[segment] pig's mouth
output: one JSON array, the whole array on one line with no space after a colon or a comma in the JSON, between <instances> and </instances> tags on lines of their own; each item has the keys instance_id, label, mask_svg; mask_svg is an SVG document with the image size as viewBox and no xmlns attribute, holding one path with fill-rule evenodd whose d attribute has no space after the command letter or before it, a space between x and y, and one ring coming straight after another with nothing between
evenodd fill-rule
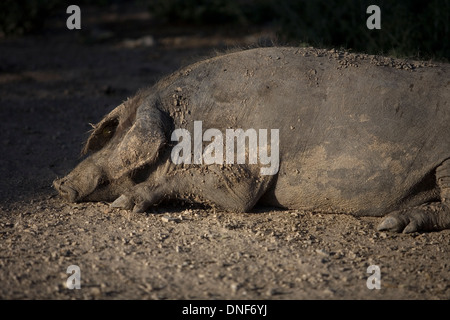
<instances>
[{"instance_id":1,"label":"pig's mouth","mask_svg":"<svg viewBox=\"0 0 450 320\"><path fill-rule=\"evenodd\" d=\"M55 180L53 184L55 188L59 193L62 198L69 202L76 202L78 197L78 193L74 188L69 185L62 179L58 180Z\"/></svg>"},{"instance_id":2,"label":"pig's mouth","mask_svg":"<svg viewBox=\"0 0 450 320\"><path fill-rule=\"evenodd\" d=\"M66 178L62 178L53 182L53 186L58 192L61 198L68 202L73 203L77 202L102 201L111 201L115 199L122 194L124 188L120 188L121 184L116 185L112 184L107 180L100 179L96 181L91 185L89 189L85 189L81 188L70 180ZM132 181L128 179L122 183L125 187L129 187L133 185Z\"/></svg>"}]
</instances>

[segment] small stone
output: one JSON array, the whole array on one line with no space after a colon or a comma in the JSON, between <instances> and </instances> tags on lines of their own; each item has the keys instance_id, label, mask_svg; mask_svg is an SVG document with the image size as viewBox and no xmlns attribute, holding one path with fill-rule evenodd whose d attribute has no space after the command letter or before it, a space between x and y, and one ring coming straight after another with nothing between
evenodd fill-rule
<instances>
[{"instance_id":1,"label":"small stone","mask_svg":"<svg viewBox=\"0 0 450 320\"><path fill-rule=\"evenodd\" d=\"M323 294L326 295L330 296L334 295L334 293L331 289L327 288L323 290Z\"/></svg>"},{"instance_id":2,"label":"small stone","mask_svg":"<svg viewBox=\"0 0 450 320\"><path fill-rule=\"evenodd\" d=\"M97 297L101 295L101 291L100 288L96 287L94 287L90 289L90 292L92 296Z\"/></svg>"},{"instance_id":3,"label":"small stone","mask_svg":"<svg viewBox=\"0 0 450 320\"><path fill-rule=\"evenodd\" d=\"M330 254L327 252L321 249L316 249L316 254L317 252L320 256L321 255L325 257L328 257Z\"/></svg>"},{"instance_id":4,"label":"small stone","mask_svg":"<svg viewBox=\"0 0 450 320\"><path fill-rule=\"evenodd\" d=\"M272 288L270 288L266 291L266 295L269 296L274 296L272 295L276 294L276 290Z\"/></svg>"},{"instance_id":5,"label":"small stone","mask_svg":"<svg viewBox=\"0 0 450 320\"><path fill-rule=\"evenodd\" d=\"M161 217L161 220L164 222L179 222L180 220L179 218L173 217L172 217L165 216Z\"/></svg>"}]
</instances>

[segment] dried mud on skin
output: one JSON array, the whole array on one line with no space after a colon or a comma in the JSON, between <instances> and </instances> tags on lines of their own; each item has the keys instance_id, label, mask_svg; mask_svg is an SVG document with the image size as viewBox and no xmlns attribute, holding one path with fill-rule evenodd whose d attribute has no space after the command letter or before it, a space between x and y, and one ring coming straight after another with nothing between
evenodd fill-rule
<instances>
[{"instance_id":1,"label":"dried mud on skin","mask_svg":"<svg viewBox=\"0 0 450 320\"><path fill-rule=\"evenodd\" d=\"M125 210L111 209L107 203L68 204L62 201L51 187L52 180L65 174L80 161L80 151L92 124L136 92L177 69L190 57L208 55L221 41L220 36L203 37L199 47L171 47L173 35L160 33L154 46L130 48L117 39L101 42L87 43L59 28L46 35L13 39L0 39L0 114L2 121L0 147L0 299L450 299L450 277L449 256L450 230L428 233L398 234L375 231L379 218L360 218L339 214L315 214L310 212L277 210L273 208L257 208L251 213L239 214L216 211L212 209L170 204L153 208L144 214L133 214ZM71 265L79 265L81 272L81 290L66 289L67 268ZM381 272L381 290L369 290L366 285L369 265L379 265ZM363 55L348 55L335 50L321 53L343 60L342 66L354 67ZM247 45L249 37L234 40L237 45ZM425 67L406 62L401 68ZM390 63L386 60L374 59L374 63Z\"/></svg>"}]
</instances>

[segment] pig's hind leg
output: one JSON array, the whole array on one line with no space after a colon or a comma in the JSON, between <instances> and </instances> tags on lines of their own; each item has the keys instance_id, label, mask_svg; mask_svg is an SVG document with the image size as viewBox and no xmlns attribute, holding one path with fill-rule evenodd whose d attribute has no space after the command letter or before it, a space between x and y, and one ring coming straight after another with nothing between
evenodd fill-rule
<instances>
[{"instance_id":1,"label":"pig's hind leg","mask_svg":"<svg viewBox=\"0 0 450 320\"><path fill-rule=\"evenodd\" d=\"M420 206L397 211L391 213L385 217L378 227L378 230L383 231L385 230L390 231L407 233L425 231L437 231L450 228L450 160L445 160L436 170L436 183L440 191L441 202L437 202L427 203Z\"/></svg>"}]
</instances>

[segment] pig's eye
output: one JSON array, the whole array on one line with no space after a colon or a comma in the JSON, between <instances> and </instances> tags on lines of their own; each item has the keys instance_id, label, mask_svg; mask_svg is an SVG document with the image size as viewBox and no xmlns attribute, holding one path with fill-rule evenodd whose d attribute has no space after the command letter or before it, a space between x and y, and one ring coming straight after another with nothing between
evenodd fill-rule
<instances>
[{"instance_id":1,"label":"pig's eye","mask_svg":"<svg viewBox=\"0 0 450 320\"><path fill-rule=\"evenodd\" d=\"M88 140L83 150L83 154L89 151L97 151L101 149L114 135L117 127L119 123L119 119L112 119L105 122L99 127L94 130Z\"/></svg>"},{"instance_id":2,"label":"pig's eye","mask_svg":"<svg viewBox=\"0 0 450 320\"><path fill-rule=\"evenodd\" d=\"M107 138L111 136L112 136L112 135L114 132L112 128L104 128L102 133L103 137Z\"/></svg>"},{"instance_id":3,"label":"pig's eye","mask_svg":"<svg viewBox=\"0 0 450 320\"><path fill-rule=\"evenodd\" d=\"M107 122L101 129L101 130L98 135L99 140L100 144L104 145L107 142L111 139L114 134L117 127L118 123L117 121L109 121L111 122Z\"/></svg>"}]
</instances>

